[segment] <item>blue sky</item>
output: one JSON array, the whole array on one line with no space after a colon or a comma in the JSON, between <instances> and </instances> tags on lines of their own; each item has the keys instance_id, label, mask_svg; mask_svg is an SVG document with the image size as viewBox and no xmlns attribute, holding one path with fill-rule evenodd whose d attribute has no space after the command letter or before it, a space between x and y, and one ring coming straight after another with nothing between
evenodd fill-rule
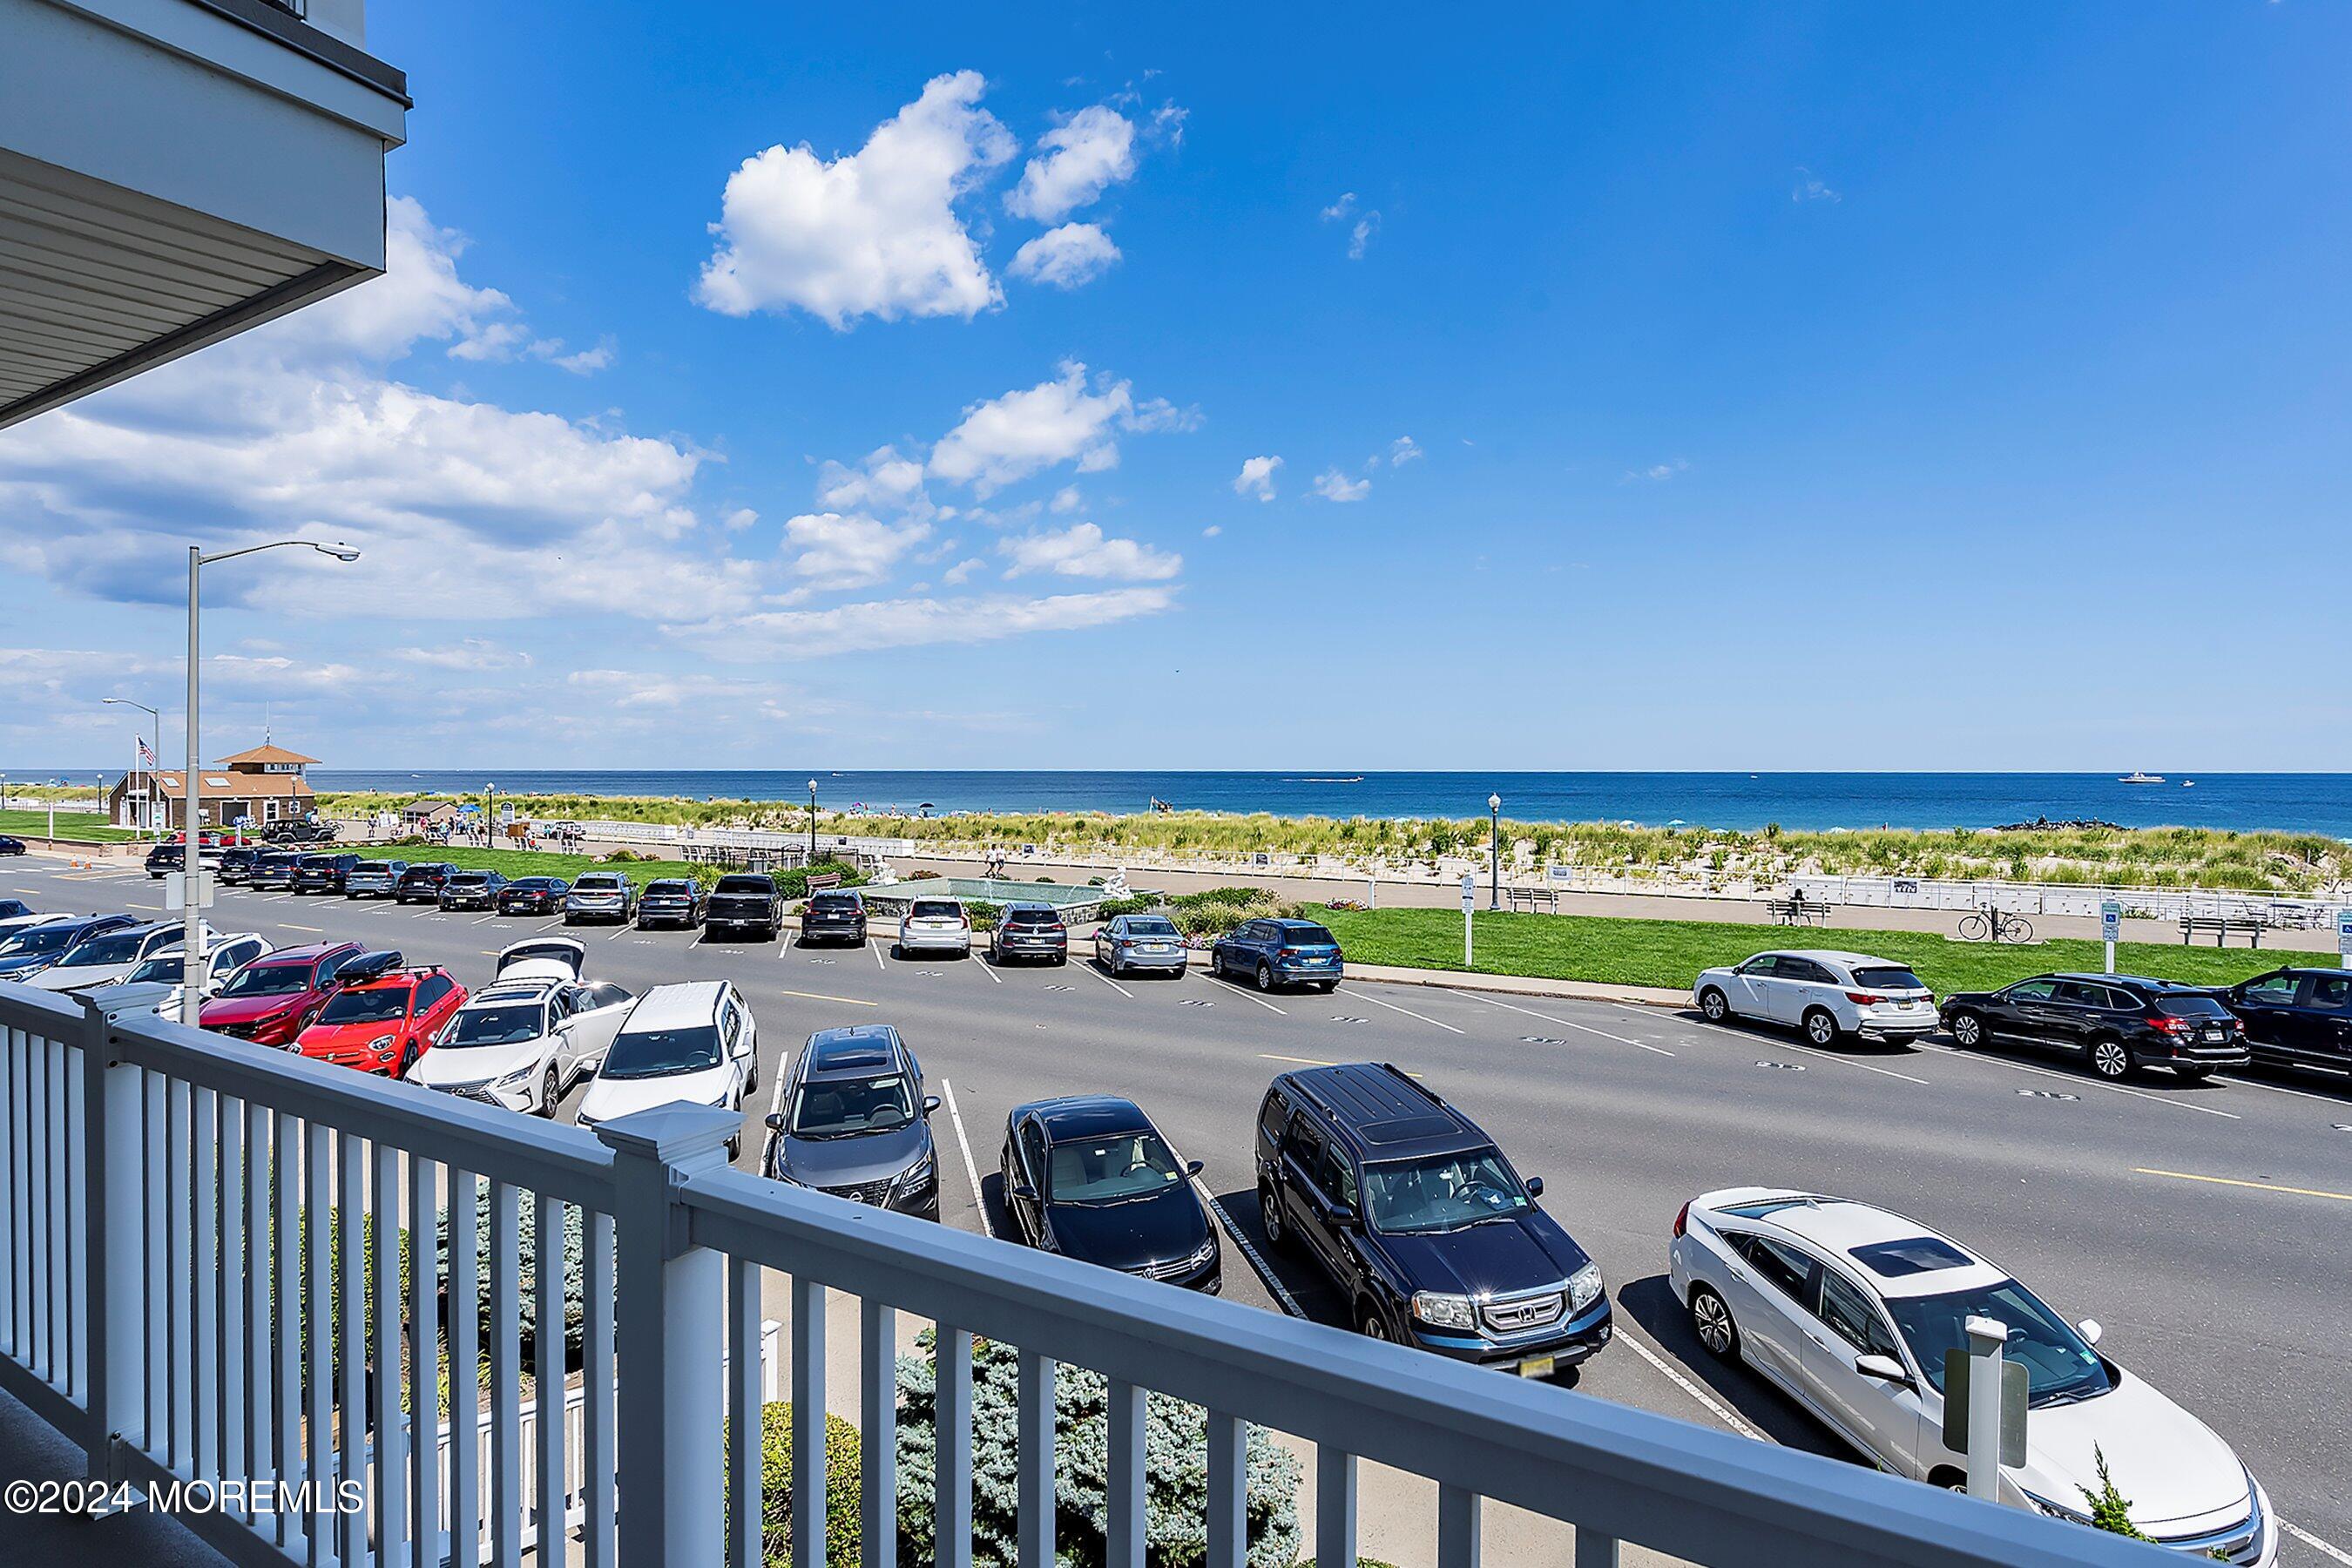
<instances>
[{"instance_id":1,"label":"blue sky","mask_svg":"<svg viewBox=\"0 0 2352 1568\"><path fill-rule=\"evenodd\" d=\"M1097 7L711 12L589 3L554 9L388 1L373 7L371 48L410 72L412 142L391 158L394 270L332 304L0 436L0 758L104 766L129 748L113 693L175 706L184 544L313 529L367 550L353 568L278 557L221 569L207 587L209 750L253 739L267 700L279 738L340 765L2352 769L2351 621L2330 591L2351 475L2347 11L2305 2L1931 11L1891 6L1583 7L1434 25L1425 10L1107 12Z\"/></svg>"}]
</instances>

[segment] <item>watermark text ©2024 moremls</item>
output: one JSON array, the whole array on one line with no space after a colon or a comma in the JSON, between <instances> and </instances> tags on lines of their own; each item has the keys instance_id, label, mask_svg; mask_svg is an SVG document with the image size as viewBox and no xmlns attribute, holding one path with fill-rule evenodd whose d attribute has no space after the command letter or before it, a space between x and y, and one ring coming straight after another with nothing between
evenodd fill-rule
<instances>
[{"instance_id":1,"label":"watermark text \u00a92024 moremls","mask_svg":"<svg viewBox=\"0 0 2352 1568\"><path fill-rule=\"evenodd\" d=\"M16 1479L0 1488L0 1504L11 1514L55 1514L98 1517L144 1508L170 1516L226 1511L237 1515L341 1515L360 1512L366 1505L363 1483L351 1479L327 1486L317 1483L231 1478L217 1481L180 1479L138 1483L89 1479Z\"/></svg>"}]
</instances>

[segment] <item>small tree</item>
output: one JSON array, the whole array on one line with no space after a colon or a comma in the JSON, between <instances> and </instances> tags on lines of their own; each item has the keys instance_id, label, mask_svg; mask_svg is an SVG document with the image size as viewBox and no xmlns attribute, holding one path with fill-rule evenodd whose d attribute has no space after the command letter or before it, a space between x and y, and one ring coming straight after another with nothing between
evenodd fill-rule
<instances>
[{"instance_id":1,"label":"small tree","mask_svg":"<svg viewBox=\"0 0 2352 1568\"><path fill-rule=\"evenodd\" d=\"M1206 1562L1207 1461L1206 1414L1200 1406L1150 1394L1146 1412L1146 1551L1149 1568L1198 1568ZM1055 1376L1055 1535L1057 1561L1068 1568L1103 1568L1108 1522L1108 1387L1101 1374L1065 1365ZM974 1341L972 1562L986 1568L1008 1568L1017 1560L1017 1352L1009 1344ZM901 1562L924 1562L934 1549L933 1492L936 1459L935 1339L928 1329L920 1338L923 1352L899 1361L898 1491ZM1247 1438L1245 1508L1248 1568L1288 1568L1297 1556L1298 1464L1260 1428L1251 1427Z\"/></svg>"},{"instance_id":2,"label":"small tree","mask_svg":"<svg viewBox=\"0 0 2352 1568\"><path fill-rule=\"evenodd\" d=\"M840 1416L826 1415L824 1559L830 1568L856 1568L862 1552L861 1486L861 1443L859 1430ZM793 1406L786 1401L763 1405L761 1424L762 1551L763 1568L790 1568L792 1532ZM731 1447L722 1435L722 1454L731 1457ZM730 1474L723 1483L731 1490Z\"/></svg>"},{"instance_id":3,"label":"small tree","mask_svg":"<svg viewBox=\"0 0 2352 1568\"><path fill-rule=\"evenodd\" d=\"M2097 1529L2135 1540L2147 1542L2153 1540L2134 1524L2129 1516L2130 1500L2122 1496L2113 1481L2102 1449L2095 1445L2095 1463L2099 1487L2096 1491L2078 1486L2090 1507L2090 1522Z\"/></svg>"},{"instance_id":4,"label":"small tree","mask_svg":"<svg viewBox=\"0 0 2352 1568\"><path fill-rule=\"evenodd\" d=\"M562 1303L565 1364L577 1361L584 1335L583 1215L577 1205L565 1203L562 1206ZM520 1353L527 1366L534 1364L537 1335L537 1194L527 1191L518 1194L519 1223L517 1258ZM478 1316L485 1345L493 1330L492 1216L489 1183L481 1183L476 1189ZM449 1275L449 1216L445 1206L438 1217L437 1255L441 1287L446 1294ZM450 1310L465 1310L462 1304L452 1302Z\"/></svg>"}]
</instances>

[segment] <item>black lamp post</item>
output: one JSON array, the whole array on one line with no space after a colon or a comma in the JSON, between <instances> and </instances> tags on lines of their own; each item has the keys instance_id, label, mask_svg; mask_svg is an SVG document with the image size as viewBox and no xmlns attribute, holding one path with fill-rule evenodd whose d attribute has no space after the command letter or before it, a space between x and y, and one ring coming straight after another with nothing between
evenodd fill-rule
<instances>
[{"instance_id":1,"label":"black lamp post","mask_svg":"<svg viewBox=\"0 0 2352 1568\"><path fill-rule=\"evenodd\" d=\"M813 778L808 781L809 798L809 847L807 863L813 868L816 861L817 850L817 781Z\"/></svg>"},{"instance_id":2,"label":"black lamp post","mask_svg":"<svg viewBox=\"0 0 2352 1568\"><path fill-rule=\"evenodd\" d=\"M1489 795L1490 822L1490 910L1499 910L1499 810L1501 803L1498 792Z\"/></svg>"}]
</instances>

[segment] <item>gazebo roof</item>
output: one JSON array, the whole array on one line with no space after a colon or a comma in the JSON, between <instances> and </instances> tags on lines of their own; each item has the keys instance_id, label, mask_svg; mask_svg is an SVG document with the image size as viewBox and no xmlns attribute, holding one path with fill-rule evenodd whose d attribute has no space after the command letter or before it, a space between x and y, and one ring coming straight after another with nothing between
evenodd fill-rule
<instances>
[{"instance_id":1,"label":"gazebo roof","mask_svg":"<svg viewBox=\"0 0 2352 1568\"><path fill-rule=\"evenodd\" d=\"M267 744L218 759L219 765L233 765L246 763L267 765L277 764L309 764L316 763L319 759L309 757L272 744Z\"/></svg>"}]
</instances>

